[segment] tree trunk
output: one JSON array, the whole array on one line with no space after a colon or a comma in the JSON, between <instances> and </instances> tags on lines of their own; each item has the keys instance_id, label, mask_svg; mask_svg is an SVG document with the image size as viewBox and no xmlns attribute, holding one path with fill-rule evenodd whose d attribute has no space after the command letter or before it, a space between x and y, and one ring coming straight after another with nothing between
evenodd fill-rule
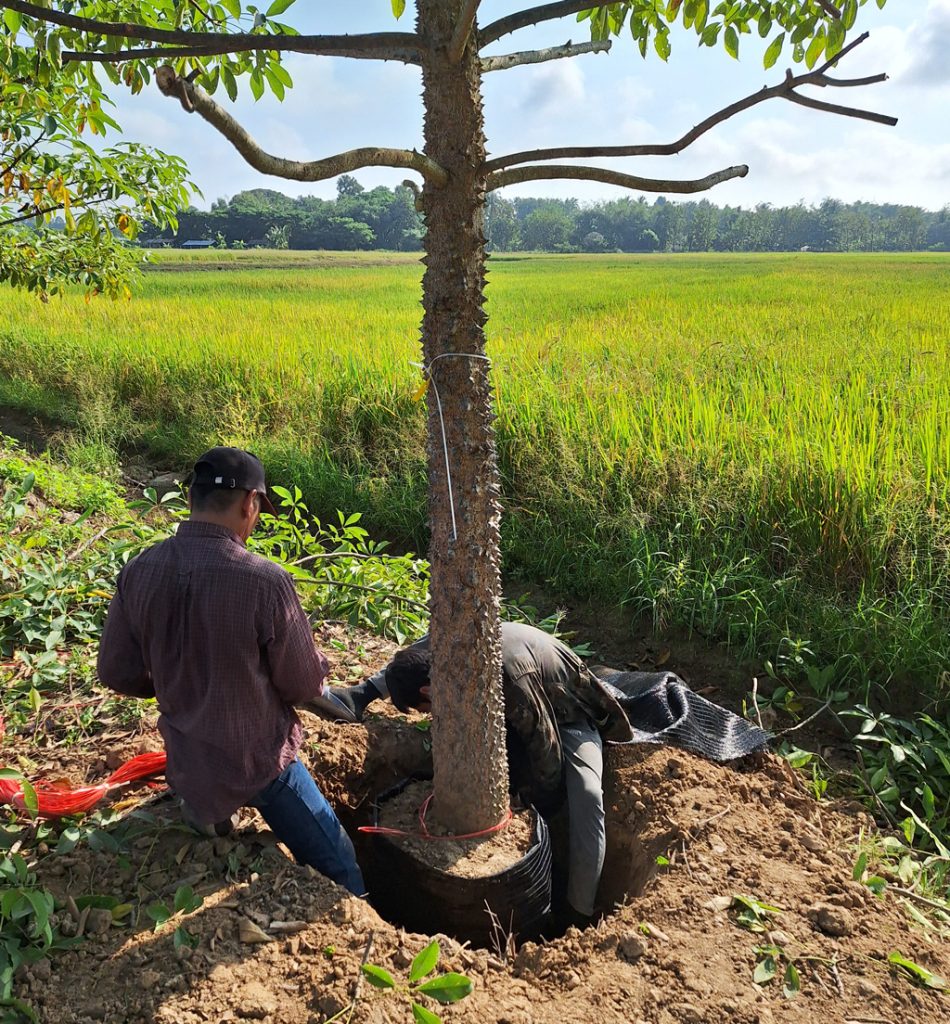
<instances>
[{"instance_id":1,"label":"tree trunk","mask_svg":"<svg viewBox=\"0 0 950 1024\"><path fill-rule=\"evenodd\" d=\"M445 829L457 834L482 830L500 821L508 807L504 717L501 691L499 505L499 486L493 423L494 418L484 333L485 240L484 233L485 176L481 170L485 157L478 54L472 41L458 64L450 63L446 53L464 0L417 0L418 30L427 42L423 76L425 119L425 152L448 171L448 183L440 188L427 184L422 192L427 231L423 302L422 340L425 364L430 375L428 394L428 441L432 587L431 622L434 788L433 816Z\"/></svg>"}]
</instances>

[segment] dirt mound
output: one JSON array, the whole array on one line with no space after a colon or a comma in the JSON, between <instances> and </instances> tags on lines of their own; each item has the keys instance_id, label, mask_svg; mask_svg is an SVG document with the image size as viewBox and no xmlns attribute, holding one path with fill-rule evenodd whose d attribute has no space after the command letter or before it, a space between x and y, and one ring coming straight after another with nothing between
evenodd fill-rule
<instances>
[{"instance_id":1,"label":"dirt mound","mask_svg":"<svg viewBox=\"0 0 950 1024\"><path fill-rule=\"evenodd\" d=\"M442 968L467 973L475 984L472 996L442 1012L445 1020L548 1024L570 1021L761 1024L770 1020L941 1023L948 1019L947 997L913 985L886 960L895 951L939 975L950 975L947 946L911 924L903 907L852 879L855 836L869 822L856 810L820 806L804 793L788 768L770 757L744 771L710 764L678 750L623 747L610 749L607 774L608 848L603 897L621 904L594 928L523 947L507 958L442 937ZM237 834L216 840L202 839L174 822L169 800L142 792L138 805L108 829L116 845L82 844L69 853L44 856L36 867L41 881L66 901L65 929L87 936L81 947L21 973L18 988L49 1024L101 1021L220 1022L246 1019L298 1024L321 1024L333 1017L363 1022L411 1020L407 998L357 983L364 957L405 981L409 963L429 938L400 931L337 886L288 860L253 812L248 811ZM427 734L389 711L364 726L333 725L308 717L307 759L350 826L367 817L370 795L425 760ZM89 894L168 905L183 885L204 898L200 909L154 928L148 915L79 908ZM769 985L754 985L753 973L770 945L777 975ZM797 971L801 993L789 1000L781 991L789 962ZM761 932L750 931L739 922L741 912ZM358 985L360 994L351 1018L346 1014ZM142 746L142 737L128 737L130 751Z\"/></svg>"}]
</instances>

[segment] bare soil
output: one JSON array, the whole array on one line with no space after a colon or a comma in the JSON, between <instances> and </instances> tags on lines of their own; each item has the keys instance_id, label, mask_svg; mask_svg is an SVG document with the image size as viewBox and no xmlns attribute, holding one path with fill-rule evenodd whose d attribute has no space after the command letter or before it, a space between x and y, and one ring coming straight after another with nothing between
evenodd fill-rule
<instances>
[{"instance_id":1,"label":"bare soil","mask_svg":"<svg viewBox=\"0 0 950 1024\"><path fill-rule=\"evenodd\" d=\"M949 945L913 924L904 907L892 896L879 897L851 877L858 834L874 826L858 806L817 804L784 763L769 756L742 768L715 765L678 750L622 746L609 749L606 780L608 847L601 898L609 911L595 927L506 951L475 949L441 935L442 969L465 972L475 984L472 996L451 1007L430 1006L448 1021L550 1024L584 1020L620 1024L759 1024L822 1021L861 1024L944 1024L950 1016L949 997L914 985L886 961L896 951L941 976L950 976ZM33 1001L47 1024L113 1021L191 1024L251 1019L293 1024L322 1024L332 1018L362 1022L404 1022L412 1019L407 997L359 983L363 957L406 980L409 962L431 937L400 930L378 916L374 909L315 873L293 865L253 811L246 811L236 834L218 840L202 839L176 822L168 798L143 788L126 797L123 815L145 814L145 832L120 853L79 845L72 853L40 856L39 878L64 900L64 929L86 935L82 946L20 974L17 994ZM372 796L428 763L428 733L418 723L379 703L365 725L328 723L307 715L306 759L349 829L368 822ZM75 782L102 777L109 766L159 742L147 723L139 733L118 734L84 748L38 750L7 738L3 761L23 753ZM155 929L143 912L114 923L108 911L71 912L67 897L106 893L130 902L169 901L186 882L205 900L196 912ZM317 637L334 660L334 678L341 683L385 662L392 645L330 624ZM801 972L801 994L785 999L780 976L767 986L753 984L757 945L779 945ZM759 935L740 926L731 902L744 895L779 908ZM175 949L174 930L182 922L197 944Z\"/></svg>"},{"instance_id":2,"label":"bare soil","mask_svg":"<svg viewBox=\"0 0 950 1024\"><path fill-rule=\"evenodd\" d=\"M488 835L475 838L459 839L440 834L428 815L424 819L429 837L420 836L422 826L420 816L432 791L431 783L417 781L410 783L400 792L380 805L379 826L405 833L405 837L393 836L392 840L408 849L423 863L447 874L469 878L485 877L505 871L520 861L532 846L532 818L528 811L519 811L500 829Z\"/></svg>"}]
</instances>

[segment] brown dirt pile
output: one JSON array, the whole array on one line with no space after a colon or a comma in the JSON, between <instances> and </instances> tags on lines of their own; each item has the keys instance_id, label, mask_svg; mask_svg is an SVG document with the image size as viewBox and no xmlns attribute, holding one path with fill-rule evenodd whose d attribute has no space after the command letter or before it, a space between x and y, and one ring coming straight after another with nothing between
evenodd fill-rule
<instances>
[{"instance_id":1,"label":"brown dirt pile","mask_svg":"<svg viewBox=\"0 0 950 1024\"><path fill-rule=\"evenodd\" d=\"M893 950L944 976L950 975L948 947L909 923L905 910L890 897L880 899L850 877L855 854L849 845L866 821L862 814L819 806L800 790L794 776L771 757L759 768L740 771L704 762L678 750L612 748L607 781L609 855L603 893L608 900L632 892L600 925L541 944L525 944L507 963L490 951L467 948L443 936L443 968L466 972L474 981L474 995L443 1012L444 1020L548 1024L576 1021L672 1024L832 1021L943 1024L948 1018L948 997L914 987L885 963ZM429 938L402 932L328 881L289 862L251 811L237 834L212 842L174 824L163 800L145 796L144 811L157 822L121 854L80 845L70 854L46 856L37 865L41 880L64 897L104 892L128 900L171 899L178 885L191 884L204 899L202 907L182 921L197 945L174 949L174 920L154 931L144 913L136 926L111 923L111 915L90 911L82 922L85 944L20 976L19 989L51 1024L115 1021L191 1024L249 1019L296 1024L320 1024L350 1005L368 942L370 959L405 980L409 962ZM331 725L308 717L310 763L349 824L368 819L367 798L392 780L393 770L380 767L390 755L402 758L395 772L404 772L426 758L425 732L389 713L364 726ZM802 992L794 1001L783 998L780 978L765 987L752 984L756 947L770 942L782 947L801 970ZM411 1021L406 998L362 985L352 1022ZM781 907L762 935L740 928L729 905L736 894ZM129 738L129 753L143 741Z\"/></svg>"}]
</instances>

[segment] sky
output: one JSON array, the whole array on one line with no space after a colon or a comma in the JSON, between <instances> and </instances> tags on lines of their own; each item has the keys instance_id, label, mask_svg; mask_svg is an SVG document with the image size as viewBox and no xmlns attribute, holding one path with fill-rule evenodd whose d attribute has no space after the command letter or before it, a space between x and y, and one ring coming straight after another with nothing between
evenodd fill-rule
<instances>
[{"instance_id":1,"label":"sky","mask_svg":"<svg viewBox=\"0 0 950 1024\"><path fill-rule=\"evenodd\" d=\"M870 37L842 62L836 74L849 78L887 72L888 82L863 88L802 90L823 100L871 109L900 118L896 128L810 110L776 98L719 125L677 157L594 161L642 176L694 178L733 164L748 163L749 176L717 186L706 196L717 205L816 204L828 195L846 201L892 202L938 209L950 203L950 0L890 0L882 11L868 0L848 38L868 29ZM484 79L486 133L490 156L536 147L671 142L712 112L781 78L789 62L783 58L768 72L761 66L766 40L743 34L738 62L719 49L697 48L695 35L678 25L671 31L673 52L666 65L652 53L644 61L627 33L615 42L610 54L594 54L488 74ZM244 81L237 103L231 105L221 89L216 96L268 152L306 161L365 145L423 148L420 69L392 63L290 55L285 64L296 83L282 104L269 94L255 104ZM335 182L299 183L258 174L201 118L160 95L154 85L138 96L117 95L117 116L127 136L184 157L203 196L194 198L199 207L250 188L270 188L292 195L336 196ZM297 0L281 18L305 33L411 31L415 21L412 0L398 23L393 17L389 0L363 0L357 5L331 0ZM486 53L518 51L589 38L588 30L572 17L515 33L492 45ZM576 197L586 203L631 194L612 185L575 181L529 182L502 190L501 196ZM483 0L478 16L481 24L538 2L534 0ZM364 186L395 185L408 176L405 170L368 168L355 173Z\"/></svg>"}]
</instances>

